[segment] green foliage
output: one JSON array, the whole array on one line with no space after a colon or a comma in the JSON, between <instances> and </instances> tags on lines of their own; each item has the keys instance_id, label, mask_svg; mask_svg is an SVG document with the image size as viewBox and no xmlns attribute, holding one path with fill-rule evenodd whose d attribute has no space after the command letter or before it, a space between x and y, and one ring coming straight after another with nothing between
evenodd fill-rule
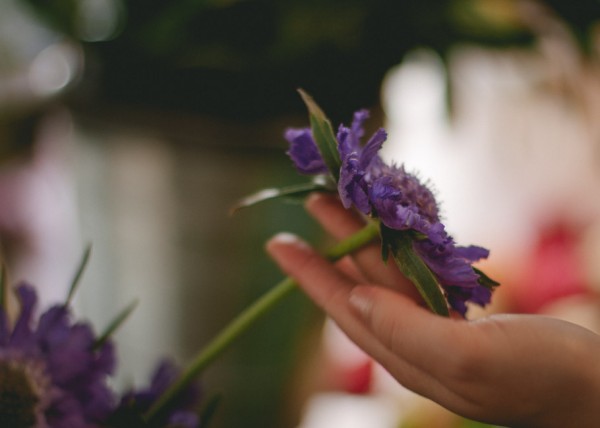
<instances>
[{"instance_id":1,"label":"green foliage","mask_svg":"<svg viewBox=\"0 0 600 428\"><path fill-rule=\"evenodd\" d=\"M261 190L245 197L236 203L230 211L232 214L244 208L250 207L269 200L282 198L296 202L301 202L306 196L312 192L317 191L331 192L336 190L334 184L326 177L320 176L316 176L311 182L287 186L280 188L270 188Z\"/></svg>"},{"instance_id":2,"label":"green foliage","mask_svg":"<svg viewBox=\"0 0 600 428\"><path fill-rule=\"evenodd\" d=\"M298 90L309 112L309 118L313 137L323 159L334 179L336 183L339 177L339 173L341 162L337 146L338 143L332 127L331 123L324 113L311 96L302 90Z\"/></svg>"},{"instance_id":3,"label":"green foliage","mask_svg":"<svg viewBox=\"0 0 600 428\"><path fill-rule=\"evenodd\" d=\"M382 225L381 231L383 246L388 248L392 256L398 267L405 276L410 279L419 292L426 304L434 313L444 316L449 316L449 311L448 306L440 285L435 276L415 251L413 247L413 242L415 238L413 231L399 231L390 229Z\"/></svg>"}]
</instances>

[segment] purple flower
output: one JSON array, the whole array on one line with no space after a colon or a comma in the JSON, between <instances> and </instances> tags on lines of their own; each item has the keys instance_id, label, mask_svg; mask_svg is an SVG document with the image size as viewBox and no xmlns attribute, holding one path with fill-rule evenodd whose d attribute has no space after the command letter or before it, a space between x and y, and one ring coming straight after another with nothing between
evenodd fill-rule
<instances>
[{"instance_id":1,"label":"purple flower","mask_svg":"<svg viewBox=\"0 0 600 428\"><path fill-rule=\"evenodd\" d=\"M447 300L451 307L464 317L467 310L466 302L470 301L484 307L491 299L491 289L479 283L479 275L472 269L472 263L488 257L489 251L481 247L475 246L464 247L456 246L452 237L445 232L444 227L440 222L430 226L426 239L415 240L413 245L416 251L435 275L446 294Z\"/></svg>"},{"instance_id":2,"label":"purple flower","mask_svg":"<svg viewBox=\"0 0 600 428\"><path fill-rule=\"evenodd\" d=\"M289 128L284 135L290 144L290 148L287 153L300 173L307 174L318 174L327 172L327 168L323 160L309 128L299 129Z\"/></svg>"},{"instance_id":3,"label":"purple flower","mask_svg":"<svg viewBox=\"0 0 600 428\"><path fill-rule=\"evenodd\" d=\"M377 154L387 136L386 132L382 129L378 130L364 146L359 143L364 133L362 126L364 121L368 116L367 110L362 110L355 113L351 128L340 126L337 136L338 142L338 148L341 160L340 175L338 183L338 190L342 203L347 209L354 205L360 211L368 215L371 211L369 196L369 169L372 163L379 164L381 161Z\"/></svg>"},{"instance_id":4,"label":"purple flower","mask_svg":"<svg viewBox=\"0 0 600 428\"><path fill-rule=\"evenodd\" d=\"M383 129L378 130L363 146L361 142L364 132L363 125L368 116L366 109L355 113L350 127L340 126L336 137L341 164L339 172L338 191L341 201L346 208L353 206L363 213L380 219L382 224L393 231L412 231L417 232L413 247L441 285L450 306L464 316L467 310L466 302L471 302L484 306L491 300L491 289L481 284L479 275L471 265L475 262L488 256L488 250L476 246L464 247L456 246L440 221L438 205L431 190L416 177L405 170L403 166L388 165L377 155L387 136ZM328 171L318 151L317 146L309 129L287 131L286 137L291 144L289 153L297 168L305 174L314 174Z\"/></svg>"},{"instance_id":5,"label":"purple flower","mask_svg":"<svg viewBox=\"0 0 600 428\"><path fill-rule=\"evenodd\" d=\"M414 176L406 172L403 167L389 166L380 162L369 171L370 181L369 185L370 191L369 197L373 210L373 214L377 215L387 227L397 230L414 230L426 234L432 225L439 222L439 216L438 207L433 193Z\"/></svg>"},{"instance_id":6,"label":"purple flower","mask_svg":"<svg viewBox=\"0 0 600 428\"><path fill-rule=\"evenodd\" d=\"M16 290L22 308L12 330L9 326L8 314L0 307L0 426L18 428L89 428L98 427L114 407L114 396L105 382L116 366L112 343L106 342L98 349L94 349L95 337L89 324L71 322L68 307L63 305L52 307L41 315L36 326L33 322L33 313L38 298L32 287L22 284Z\"/></svg>"},{"instance_id":7,"label":"purple flower","mask_svg":"<svg viewBox=\"0 0 600 428\"><path fill-rule=\"evenodd\" d=\"M200 389L198 383L192 383L175 397L164 413L162 413L149 425L143 422L142 415L148 411L157 400L171 385L178 378L179 370L172 362L165 360L158 365L153 374L149 386L138 390L131 390L124 394L118 407L110 422L110 427L119 428L141 427L200 428L200 422L197 412L197 408L200 398Z\"/></svg>"}]
</instances>

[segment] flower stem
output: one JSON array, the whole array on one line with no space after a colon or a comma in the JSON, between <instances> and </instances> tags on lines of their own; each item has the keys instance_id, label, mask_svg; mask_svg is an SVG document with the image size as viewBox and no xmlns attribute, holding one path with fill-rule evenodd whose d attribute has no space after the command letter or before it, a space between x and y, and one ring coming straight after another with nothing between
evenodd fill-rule
<instances>
[{"instance_id":1,"label":"flower stem","mask_svg":"<svg viewBox=\"0 0 600 428\"><path fill-rule=\"evenodd\" d=\"M287 295L296 288L297 284L292 278L288 277L281 281L260 297L223 328L218 335L201 350L190 364L186 370L156 401L146 414L146 420L149 422L164 410L175 396L186 387L208 366L224 352L237 338L252 326L254 322L268 312ZM375 221L370 221L365 227L353 235L340 242L328 250L325 255L329 260L334 261L361 248L372 241L378 236L379 224Z\"/></svg>"}]
</instances>

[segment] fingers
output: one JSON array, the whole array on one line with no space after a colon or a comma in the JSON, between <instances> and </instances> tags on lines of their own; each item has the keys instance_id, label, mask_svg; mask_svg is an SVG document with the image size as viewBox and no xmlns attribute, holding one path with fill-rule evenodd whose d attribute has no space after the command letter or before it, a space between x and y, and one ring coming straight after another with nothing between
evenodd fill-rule
<instances>
[{"instance_id":1,"label":"fingers","mask_svg":"<svg viewBox=\"0 0 600 428\"><path fill-rule=\"evenodd\" d=\"M279 234L269 241L266 246L267 251L285 272L295 279L306 294L331 317L350 338L365 351L377 359L384 358L391 360L393 356L373 335L350 307L349 298L351 290L354 285L353 281L344 275L329 262L321 257L302 241L288 234Z\"/></svg>"},{"instance_id":2,"label":"fingers","mask_svg":"<svg viewBox=\"0 0 600 428\"><path fill-rule=\"evenodd\" d=\"M342 239L353 234L365 226L365 221L356 211L345 209L337 197L328 194L320 193L312 193L307 199L305 204L307 211L313 215L329 233L337 239Z\"/></svg>"},{"instance_id":3,"label":"fingers","mask_svg":"<svg viewBox=\"0 0 600 428\"><path fill-rule=\"evenodd\" d=\"M393 331L385 332L386 326L374 321L379 327L375 328L365 321L367 313L376 314L379 310L365 310L363 316L356 308L359 304L354 297L351 304L352 290L354 286L353 281L338 270L330 263L314 252L307 244L288 234L280 234L267 243L267 250L284 271L297 280L300 286L340 327L354 342L390 371L399 381L417 392L425 394L432 390L446 390L443 386L427 372L408 361L400 358L391 351L396 345L390 346L396 340L402 341L402 337L396 337ZM412 308L417 304L405 297L401 297L400 304L396 316L403 314L404 306ZM372 305L379 305L378 299L374 299ZM386 314L392 308L385 307Z\"/></svg>"},{"instance_id":4,"label":"fingers","mask_svg":"<svg viewBox=\"0 0 600 428\"><path fill-rule=\"evenodd\" d=\"M357 286L351 290L349 297L350 305L360 316L367 327L379 341L395 354L410 363L429 371L435 372L440 366L439 362L444 360L448 355L448 349L453 348L457 345L456 341L463 342L459 337L460 321L453 320L437 315L422 307L412 300L401 294L385 288L369 286Z\"/></svg>"},{"instance_id":5,"label":"fingers","mask_svg":"<svg viewBox=\"0 0 600 428\"><path fill-rule=\"evenodd\" d=\"M337 239L346 238L364 227L365 221L354 211L345 209L337 198L330 195L315 193L308 198L306 204L307 211L318 220L325 230ZM413 284L401 274L391 259L386 264L382 261L380 244L374 243L354 253L353 257L359 268L370 281L398 290L415 299L421 299Z\"/></svg>"},{"instance_id":6,"label":"fingers","mask_svg":"<svg viewBox=\"0 0 600 428\"><path fill-rule=\"evenodd\" d=\"M346 256L338 260L335 264L336 268L349 278L353 280L354 283L368 283L371 281L364 276L363 272L358 269L354 261L351 256Z\"/></svg>"},{"instance_id":7,"label":"fingers","mask_svg":"<svg viewBox=\"0 0 600 428\"><path fill-rule=\"evenodd\" d=\"M404 386L449 408L464 409L470 405L456 389L449 378L455 373L457 363L460 367L460 360L454 358L456 354L464 355L460 347L468 346L468 327L466 322L443 317L434 314L406 296L385 288L370 286L357 286L350 292L349 303L371 333L395 358L389 359L385 357L378 361Z\"/></svg>"},{"instance_id":8,"label":"fingers","mask_svg":"<svg viewBox=\"0 0 600 428\"><path fill-rule=\"evenodd\" d=\"M354 283L346 276L332 266L330 262L324 259L310 248L305 242L293 235L285 233L280 233L268 242L266 248L269 253L279 265L282 270L297 280L312 300L319 306L326 311L336 312L338 307L347 307L347 296Z\"/></svg>"}]
</instances>

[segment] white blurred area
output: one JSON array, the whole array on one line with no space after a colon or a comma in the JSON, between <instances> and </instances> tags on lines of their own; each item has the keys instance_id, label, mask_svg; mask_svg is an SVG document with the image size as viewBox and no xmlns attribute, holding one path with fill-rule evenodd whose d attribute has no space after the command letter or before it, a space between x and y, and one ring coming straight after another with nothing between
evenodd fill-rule
<instances>
[{"instance_id":1,"label":"white blurred area","mask_svg":"<svg viewBox=\"0 0 600 428\"><path fill-rule=\"evenodd\" d=\"M412 53L402 65L390 72L383 85L383 100L390 140L384 148L386 157L406 166L431 183L441 202L442 215L449 231L461 245L478 244L491 249L491 257L484 263L502 283L510 283L501 291L523 293L511 283L530 280L522 275L535 275L535 263L548 264L549 260L535 260L536 252L545 251L541 257L549 257L545 246L557 245L556 253L571 251L565 258L571 258L582 288L597 290L600 279L595 261L600 255L600 242L597 238L600 227L600 200L594 196L600 183L600 86L596 66L577 55L577 50L563 39L543 38L538 49L525 51L496 51L470 47L457 48L451 56L448 69L452 96L451 119L446 113L446 85L443 65L433 52L424 50ZM561 270L561 263L554 268Z\"/></svg>"},{"instance_id":2,"label":"white blurred area","mask_svg":"<svg viewBox=\"0 0 600 428\"><path fill-rule=\"evenodd\" d=\"M83 251L79 235L76 193L72 171L72 124L70 116L64 111L56 111L44 118L39 125L35 146L28 161L15 160L6 164L0 172L0 199L4 202L0 208L0 232L2 236L2 251L4 259L10 268L7 273L12 284L24 281L39 287L40 306L64 300L69 286L73 278Z\"/></svg>"},{"instance_id":3,"label":"white blurred area","mask_svg":"<svg viewBox=\"0 0 600 428\"><path fill-rule=\"evenodd\" d=\"M76 309L94 322L98 329L106 326L130 303L139 302L132 315L117 333L115 337L119 346L120 378L124 386L143 384L158 360L166 356L180 357L181 353L178 331L178 304L180 300L179 276L175 264L174 246L176 225L173 212L175 205L173 198L173 158L166 141L136 134L125 134L102 137L98 142L90 134L79 134L76 169L78 188L78 210L84 239L92 244L92 256L76 300Z\"/></svg>"},{"instance_id":4,"label":"white blurred area","mask_svg":"<svg viewBox=\"0 0 600 428\"><path fill-rule=\"evenodd\" d=\"M4 0L0 7L0 153L2 160L0 175L0 234L2 238L1 252L5 263L9 266L8 273L11 283L26 281L40 286L39 297L43 306L64 299L83 250L78 232L77 195L72 167L73 157L73 122L69 113L53 101L78 80L83 68L82 52L79 46L33 20L22 3L14 0ZM12 156L11 151L18 152L18 156Z\"/></svg>"},{"instance_id":5,"label":"white blurred area","mask_svg":"<svg viewBox=\"0 0 600 428\"><path fill-rule=\"evenodd\" d=\"M462 244L477 243L492 249L492 257L509 258L511 262L523 261L537 231L536 224L562 215L575 222L595 222L600 214L600 199L593 197L600 182L600 150L596 122L589 119L587 110L592 107L560 87L562 78L574 79L578 76L560 76L560 58L533 52L492 52L475 48L464 48L453 55L449 70L453 85L454 109L451 123L446 115L444 73L440 60L430 51L415 52L402 66L391 72L384 83L383 94L389 140L384 149L389 158L401 163L431 182L441 201L442 214L449 231ZM587 96L600 98L597 82L590 81ZM582 86L587 82L576 79Z\"/></svg>"}]
</instances>

